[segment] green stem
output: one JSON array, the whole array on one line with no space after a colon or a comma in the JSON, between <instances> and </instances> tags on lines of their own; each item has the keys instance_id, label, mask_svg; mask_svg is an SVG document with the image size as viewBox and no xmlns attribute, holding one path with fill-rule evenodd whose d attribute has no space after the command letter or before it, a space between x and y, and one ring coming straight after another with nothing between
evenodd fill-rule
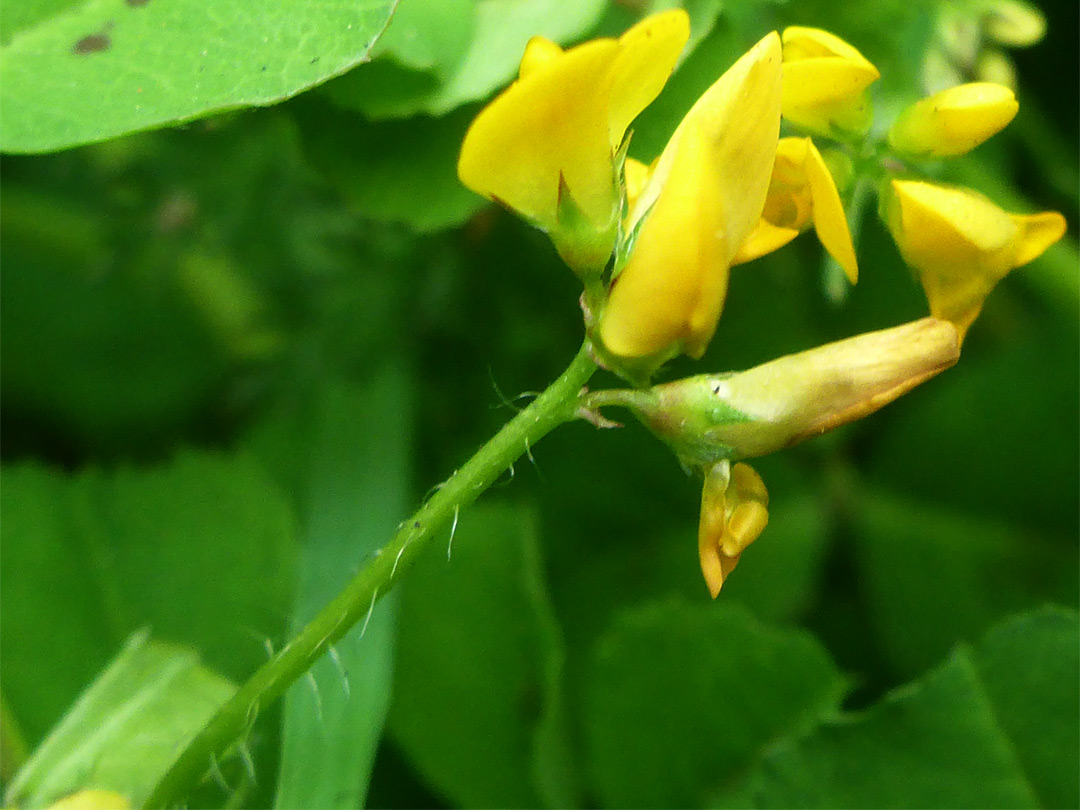
<instances>
[{"instance_id":1,"label":"green stem","mask_svg":"<svg viewBox=\"0 0 1080 810\"><path fill-rule=\"evenodd\" d=\"M145 802L145 807L163 808L179 802L210 768L213 761L222 759L263 710L326 653L329 647L372 610L378 599L388 593L430 541L466 507L503 475L506 469L552 429L577 417L579 391L597 369L591 357L591 348L587 340L564 373L527 407L490 439L465 465L454 473L399 529L392 539L361 569L348 585L278 652L249 678L182 752Z\"/></svg>"}]
</instances>

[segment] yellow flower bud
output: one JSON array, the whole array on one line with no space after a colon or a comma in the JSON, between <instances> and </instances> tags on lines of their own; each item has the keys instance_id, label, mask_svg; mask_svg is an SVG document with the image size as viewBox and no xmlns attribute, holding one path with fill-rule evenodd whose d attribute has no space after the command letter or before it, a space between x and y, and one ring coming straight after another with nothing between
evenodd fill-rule
<instances>
[{"instance_id":1,"label":"yellow flower bud","mask_svg":"<svg viewBox=\"0 0 1080 810\"><path fill-rule=\"evenodd\" d=\"M835 35L819 29L794 26L783 31L783 114L786 119L811 131L832 137L863 134L869 129L872 113L866 90L880 75L877 69L856 49Z\"/></svg>"},{"instance_id":2,"label":"yellow flower bud","mask_svg":"<svg viewBox=\"0 0 1080 810\"><path fill-rule=\"evenodd\" d=\"M1006 212L982 195L967 189L949 187L926 182L893 180L883 200L884 217L905 261L919 273L933 316L954 323L961 340L981 310L984 300L996 284L1011 270L1035 259L1064 235L1066 224L1063 215L1054 211L1021 216Z\"/></svg>"},{"instance_id":3,"label":"yellow flower bud","mask_svg":"<svg viewBox=\"0 0 1080 810\"><path fill-rule=\"evenodd\" d=\"M743 372L696 376L642 390L604 390L591 393L584 403L591 409L614 405L626 407L657 436L670 445L685 467L706 468L722 461L734 461L766 455L868 415L952 365L959 357L957 330L950 322L926 318L915 322L850 338L778 359Z\"/></svg>"},{"instance_id":4,"label":"yellow flower bud","mask_svg":"<svg viewBox=\"0 0 1080 810\"><path fill-rule=\"evenodd\" d=\"M688 16L680 9L648 16L618 39L596 39L565 51L544 38L534 38L525 51L518 80L481 111L466 134L458 164L459 178L471 189L505 205L549 233L564 260L580 275L595 275L602 271L614 247L622 192L618 176L617 156L630 122L660 93L689 35Z\"/></svg>"},{"instance_id":5,"label":"yellow flower bud","mask_svg":"<svg viewBox=\"0 0 1080 810\"><path fill-rule=\"evenodd\" d=\"M779 141L770 185L761 220L733 258L732 264L742 263L766 254L780 247L800 232L813 225L821 243L843 268L852 284L857 282L858 270L856 257L842 202L832 175L819 151L810 138L784 138Z\"/></svg>"},{"instance_id":6,"label":"yellow flower bud","mask_svg":"<svg viewBox=\"0 0 1080 810\"><path fill-rule=\"evenodd\" d=\"M761 478L749 465L740 463L732 467L727 460L716 463L707 470L703 489L699 528L699 557L703 575L712 597L717 597L724 582L736 566L742 551L762 533L768 521L768 493Z\"/></svg>"},{"instance_id":7,"label":"yellow flower bud","mask_svg":"<svg viewBox=\"0 0 1080 810\"><path fill-rule=\"evenodd\" d=\"M921 100L905 109L896 120L889 131L889 142L895 150L914 156L938 158L964 154L982 143L1005 127L1015 117L1018 107L1013 91L999 84L980 82L966 84L944 90Z\"/></svg>"},{"instance_id":8,"label":"yellow flower bud","mask_svg":"<svg viewBox=\"0 0 1080 810\"><path fill-rule=\"evenodd\" d=\"M607 306L601 316L597 338L608 355L628 365L639 364L646 372L680 351L699 358L714 333L726 293L731 258L757 222L764 203L778 139L780 118L781 50L779 37L774 33L765 37L733 66L696 102L674 133L654 167L629 216L627 226L632 242L626 263L615 280Z\"/></svg>"}]
</instances>

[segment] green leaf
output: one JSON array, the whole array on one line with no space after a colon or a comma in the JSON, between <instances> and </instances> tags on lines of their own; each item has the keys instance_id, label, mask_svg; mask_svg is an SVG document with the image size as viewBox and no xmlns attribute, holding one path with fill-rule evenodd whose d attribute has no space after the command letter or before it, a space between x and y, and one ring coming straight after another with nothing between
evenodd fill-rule
<instances>
[{"instance_id":1,"label":"green leaf","mask_svg":"<svg viewBox=\"0 0 1080 810\"><path fill-rule=\"evenodd\" d=\"M994 707L998 723L1008 736L1030 783L1040 798L1042 807L1063 808L1080 806L1080 695L1076 687L1080 677L1080 628L1075 611L1045 608L1004 622L992 629L974 652L974 661L982 678L983 686Z\"/></svg>"},{"instance_id":2,"label":"green leaf","mask_svg":"<svg viewBox=\"0 0 1080 810\"><path fill-rule=\"evenodd\" d=\"M1077 800L1078 725L1080 718L1076 688L1080 670L1076 613L1045 609L1007 622L990 633L975 651L962 647L944 664L915 683L894 692L869 711L823 726L805 738L784 740L771 751L742 791L719 797L724 805L752 807L1075 807Z\"/></svg>"},{"instance_id":3,"label":"green leaf","mask_svg":"<svg viewBox=\"0 0 1080 810\"><path fill-rule=\"evenodd\" d=\"M461 806L501 807L569 806L579 804L566 739L560 691L562 643L545 591L534 516L531 511L487 502L461 513L448 562L446 546L435 546L416 563L402 587L399 662L390 727L396 741L431 784Z\"/></svg>"},{"instance_id":4,"label":"green leaf","mask_svg":"<svg viewBox=\"0 0 1080 810\"><path fill-rule=\"evenodd\" d=\"M603 0L579 0L571 4L557 0L477 0L473 16L472 38L468 50L447 75L409 71L377 61L328 84L325 90L337 103L362 112L372 118L404 117L417 114L442 115L464 104L483 99L515 77L526 44L531 37L540 35L562 44L573 42L587 33L599 20L606 4ZM465 24L458 9L454 25Z\"/></svg>"},{"instance_id":5,"label":"green leaf","mask_svg":"<svg viewBox=\"0 0 1080 810\"><path fill-rule=\"evenodd\" d=\"M469 47L473 32L475 15L475 4L473 0L424 0L424 2L404 2L396 8L390 24L374 49L373 57L388 60L403 67L421 71L432 71L440 77L447 77L461 60Z\"/></svg>"},{"instance_id":6,"label":"green leaf","mask_svg":"<svg viewBox=\"0 0 1080 810\"><path fill-rule=\"evenodd\" d=\"M388 540L407 508L412 380L402 364L387 363L362 386L330 386L318 397L312 426L306 492L303 502L304 543L300 567L300 589L293 623L298 628L334 597L364 560ZM281 763L275 805L280 808L299 807L354 808L363 805L390 698L395 634L396 594L383 598L368 618L336 644L332 655L318 662L307 677L291 687L285 698Z\"/></svg>"},{"instance_id":7,"label":"green leaf","mask_svg":"<svg viewBox=\"0 0 1080 810\"><path fill-rule=\"evenodd\" d=\"M728 604L699 602L652 604L622 612L598 646L590 679L590 698L586 718L593 787L601 805L615 807L698 806L719 787L751 766L760 749L778 736L798 733L836 710L846 684L823 648L807 633L764 626L744 611Z\"/></svg>"},{"instance_id":8,"label":"green leaf","mask_svg":"<svg viewBox=\"0 0 1080 810\"><path fill-rule=\"evenodd\" d=\"M0 50L0 141L8 152L45 152L97 141L140 130L182 122L230 108L274 104L364 62L394 9L395 0L358 0L352 3L314 6L301 0L269 0L256 6L234 1L209 5L198 0L103 0L73 5L35 21L25 14L26 29L4 32L11 39Z\"/></svg>"},{"instance_id":9,"label":"green leaf","mask_svg":"<svg viewBox=\"0 0 1080 810\"><path fill-rule=\"evenodd\" d=\"M149 639L146 631L130 638L122 650L77 700L12 781L4 797L7 806L43 807L62 797L88 787L115 791L127 797L134 807L139 805L179 752L235 691L233 684L201 665L194 650Z\"/></svg>"},{"instance_id":10,"label":"green leaf","mask_svg":"<svg viewBox=\"0 0 1080 810\"><path fill-rule=\"evenodd\" d=\"M853 517L860 579L883 650L898 672L910 676L939 660L960 640L973 640L1010 611L1025 609L1049 599L1072 605L1077 601L1075 546L1034 529L934 506L863 488L854 500Z\"/></svg>"},{"instance_id":11,"label":"green leaf","mask_svg":"<svg viewBox=\"0 0 1080 810\"><path fill-rule=\"evenodd\" d=\"M105 662L111 650L139 627L152 626L157 637L194 646L211 666L234 678L242 678L265 659L264 639L281 635L291 590L293 516L280 491L250 458L187 452L158 467L86 471L70 476L37 464L4 467L0 499L0 611L5 619L0 625L0 671L6 700L30 741L37 741Z\"/></svg>"}]
</instances>

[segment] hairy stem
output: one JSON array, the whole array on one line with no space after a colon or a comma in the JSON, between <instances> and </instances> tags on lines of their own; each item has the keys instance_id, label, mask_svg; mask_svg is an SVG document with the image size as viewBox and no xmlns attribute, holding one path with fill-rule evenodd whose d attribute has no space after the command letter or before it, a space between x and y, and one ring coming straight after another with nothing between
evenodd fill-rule
<instances>
[{"instance_id":1,"label":"hairy stem","mask_svg":"<svg viewBox=\"0 0 1080 810\"><path fill-rule=\"evenodd\" d=\"M441 530L499 478L509 466L554 428L576 417L579 391L597 369L586 341L565 372L538 397L507 424L441 486L407 521L403 522L394 536L357 574L337 596L264 665L256 671L187 746L148 797L145 807L162 808L181 802L209 769L224 756L251 726L259 713L277 698L357 622L367 617L380 597L384 596L408 569L413 561Z\"/></svg>"}]
</instances>

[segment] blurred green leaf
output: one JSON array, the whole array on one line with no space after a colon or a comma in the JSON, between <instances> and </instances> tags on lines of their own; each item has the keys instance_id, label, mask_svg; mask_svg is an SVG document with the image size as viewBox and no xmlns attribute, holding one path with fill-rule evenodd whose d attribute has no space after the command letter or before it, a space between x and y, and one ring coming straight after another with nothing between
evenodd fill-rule
<instances>
[{"instance_id":1,"label":"blurred green leaf","mask_svg":"<svg viewBox=\"0 0 1080 810\"><path fill-rule=\"evenodd\" d=\"M9 41L0 50L0 141L7 152L42 152L66 148L152 127L177 123L229 108L273 104L343 72L365 60L394 10L395 0L364 0L342 5L312 5L301 0L271 0L254 7L236 1L209 5L195 0L111 0L56 9L50 16L22 15L23 30L4 32Z\"/></svg>"},{"instance_id":2,"label":"blurred green leaf","mask_svg":"<svg viewBox=\"0 0 1080 810\"><path fill-rule=\"evenodd\" d=\"M187 452L158 467L90 470L69 476L36 464L5 466L0 494L0 598L2 655L0 663L5 698L30 741L37 741L106 660L110 651L138 627L152 626L157 637L192 645L212 667L234 678L243 677L264 660L263 639L281 635L292 590L293 516L281 493L250 458Z\"/></svg>"},{"instance_id":3,"label":"blurred green leaf","mask_svg":"<svg viewBox=\"0 0 1080 810\"><path fill-rule=\"evenodd\" d=\"M578 804L561 714L561 642L544 586L534 517L530 510L485 502L462 513L448 562L446 545L434 546L416 564L403 585L401 597L399 664L389 725L395 739L431 784L461 806L498 807L570 806Z\"/></svg>"},{"instance_id":4,"label":"blurred green leaf","mask_svg":"<svg viewBox=\"0 0 1080 810\"><path fill-rule=\"evenodd\" d=\"M1077 603L1075 544L1056 542L1034 529L1013 525L983 516L972 515L871 490L859 490L853 513L860 578L883 650L901 674L912 675L941 659L959 640L972 640L1009 612L1051 599L1068 605Z\"/></svg>"},{"instance_id":5,"label":"blurred green leaf","mask_svg":"<svg viewBox=\"0 0 1080 810\"><path fill-rule=\"evenodd\" d=\"M774 747L742 790L718 797L721 805L762 808L801 807L1073 807L1077 803L1078 721L1078 627L1075 612L1046 610L1016 618L995 629L974 651L962 647L941 666L918 681L895 692L867 712L822 726L807 737L786 739Z\"/></svg>"},{"instance_id":6,"label":"blurred green leaf","mask_svg":"<svg viewBox=\"0 0 1080 810\"><path fill-rule=\"evenodd\" d=\"M826 653L809 634L763 625L742 609L722 603L672 603L647 605L623 611L597 647L590 685L587 733L592 785L601 807L699 807L707 796L751 766L762 749L777 736L798 735L837 710L846 683Z\"/></svg>"},{"instance_id":7,"label":"blurred green leaf","mask_svg":"<svg viewBox=\"0 0 1080 810\"><path fill-rule=\"evenodd\" d=\"M1047 607L1006 621L992 629L974 650L973 658L987 696L993 704L997 722L1010 740L1027 779L1039 796L1042 807L1063 808L1080 806L1080 696L1076 687L1080 677L1080 626L1075 611Z\"/></svg>"},{"instance_id":8,"label":"blurred green leaf","mask_svg":"<svg viewBox=\"0 0 1080 810\"><path fill-rule=\"evenodd\" d=\"M329 387L320 394L310 426L310 456L302 511L304 541L300 567L300 589L293 624L297 629L337 594L358 567L390 537L407 508L412 381L403 364L386 361L364 385ZM355 808L363 805L390 698L395 636L396 594L381 599L371 616L337 643L331 656L320 662L286 694L276 807Z\"/></svg>"},{"instance_id":9,"label":"blurred green leaf","mask_svg":"<svg viewBox=\"0 0 1080 810\"><path fill-rule=\"evenodd\" d=\"M301 121L304 138L316 164L331 183L341 188L348 202L361 216L382 222L403 222L420 232L429 232L461 224L487 204L485 199L464 187L458 179L456 167L461 142L475 111L471 107L440 118L423 116L386 122L371 122L356 114L326 105L312 104Z\"/></svg>"},{"instance_id":10,"label":"blurred green leaf","mask_svg":"<svg viewBox=\"0 0 1080 810\"><path fill-rule=\"evenodd\" d=\"M579 0L570 4L557 0L476 0L472 16L472 37L467 51L448 74L411 71L380 61L353 71L323 88L337 104L362 112L372 118L404 117L419 114L442 115L464 104L483 99L515 77L526 44L531 37L541 35L558 43L567 44L583 37L599 20L606 4L603 0ZM459 33L458 29L465 24L464 8L440 0L439 12L447 15L449 32ZM436 47L430 24L425 23L422 42L431 48ZM399 40L390 47L395 54L403 48Z\"/></svg>"},{"instance_id":11,"label":"blurred green leaf","mask_svg":"<svg viewBox=\"0 0 1080 810\"><path fill-rule=\"evenodd\" d=\"M90 787L116 791L137 807L183 747L236 690L230 682L199 664L199 656L190 649L149 639L148 631L132 636L121 651L81 695L9 785L4 798L7 806L42 807L79 790Z\"/></svg>"},{"instance_id":12,"label":"blurred green leaf","mask_svg":"<svg viewBox=\"0 0 1080 810\"><path fill-rule=\"evenodd\" d=\"M423 0L423 2L407 1L398 5L386 30L374 49L372 58L385 58L403 67L421 71L432 71L441 77L447 77L465 55L471 41L476 11L474 0Z\"/></svg>"}]
</instances>

